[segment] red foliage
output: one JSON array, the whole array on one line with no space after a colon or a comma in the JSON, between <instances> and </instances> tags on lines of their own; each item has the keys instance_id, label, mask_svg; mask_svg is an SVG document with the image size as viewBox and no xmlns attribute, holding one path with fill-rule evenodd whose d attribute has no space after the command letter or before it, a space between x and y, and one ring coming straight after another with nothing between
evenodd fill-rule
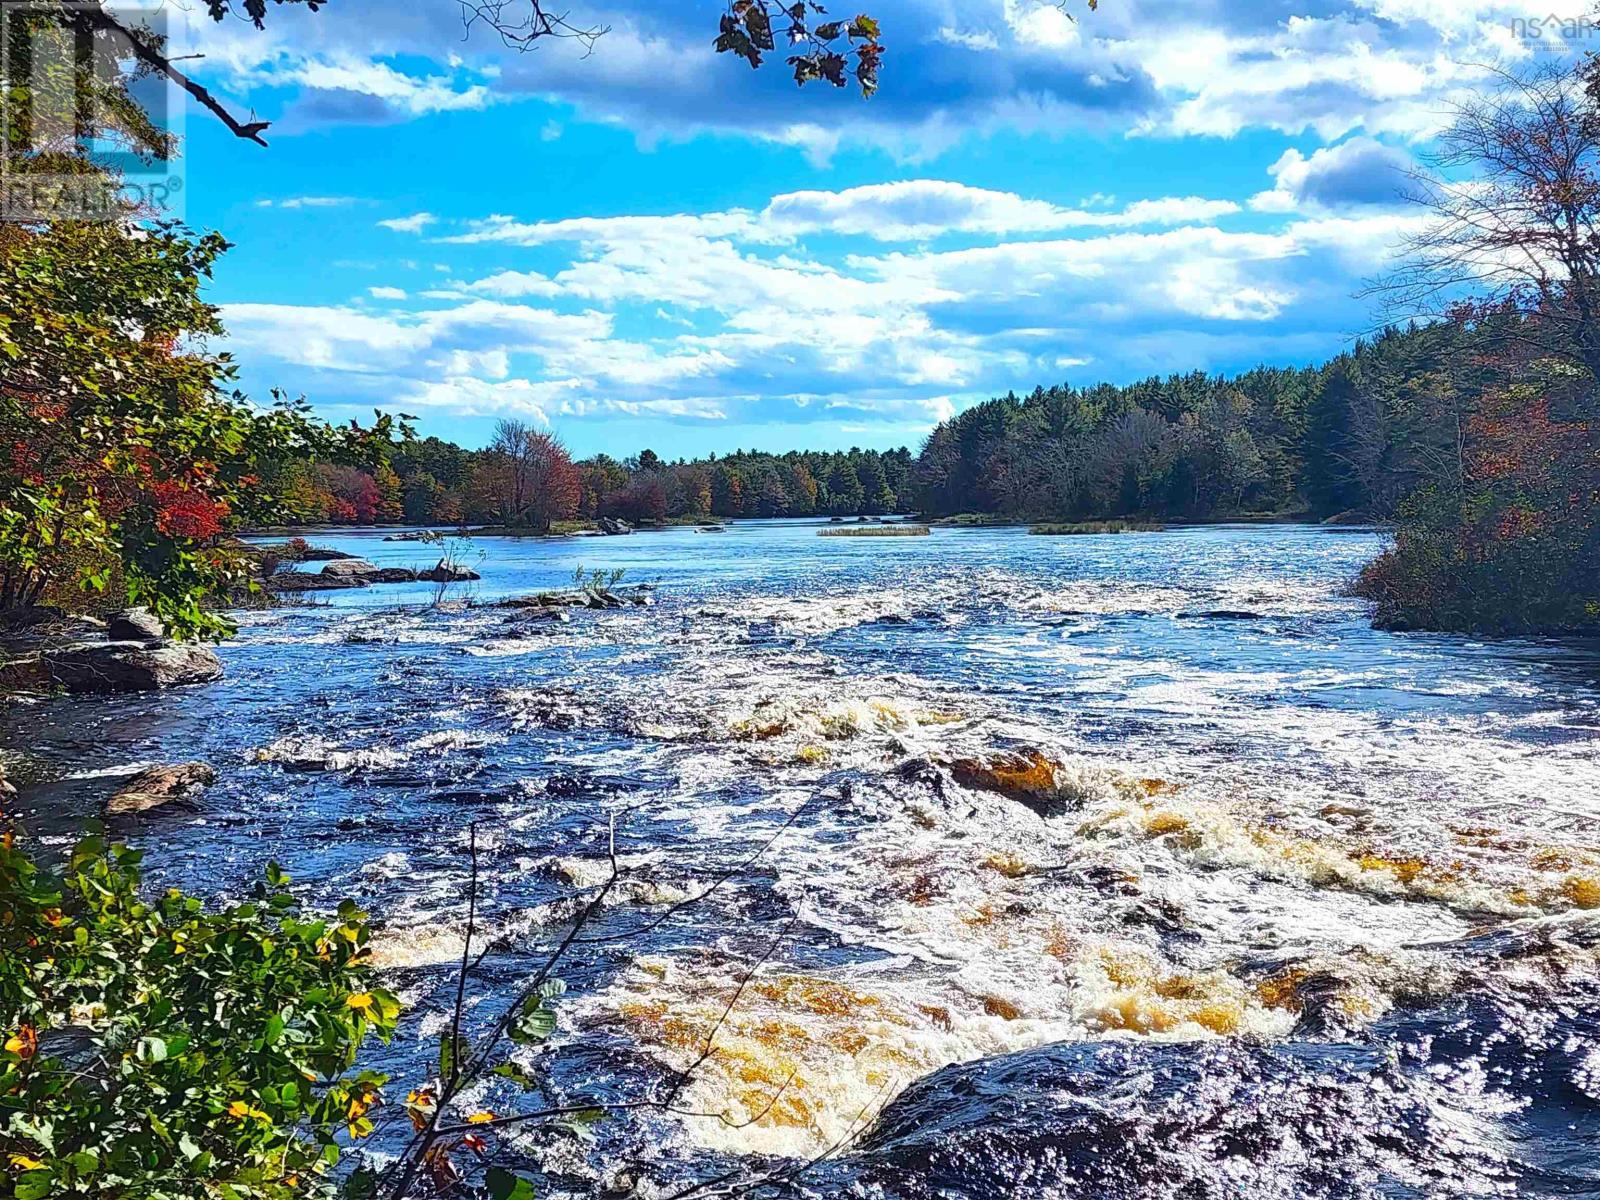
<instances>
[{"instance_id":1,"label":"red foliage","mask_svg":"<svg viewBox=\"0 0 1600 1200\"><path fill-rule=\"evenodd\" d=\"M229 506L225 501L213 498L179 483L159 482L150 488L155 514L155 527L166 536L203 541L218 536L230 512Z\"/></svg>"}]
</instances>

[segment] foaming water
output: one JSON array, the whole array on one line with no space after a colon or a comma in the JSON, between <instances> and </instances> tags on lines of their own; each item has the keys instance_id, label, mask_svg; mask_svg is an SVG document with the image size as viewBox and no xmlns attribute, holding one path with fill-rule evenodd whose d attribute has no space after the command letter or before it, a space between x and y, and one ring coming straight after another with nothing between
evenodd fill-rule
<instances>
[{"instance_id":1,"label":"foaming water","mask_svg":"<svg viewBox=\"0 0 1600 1200\"><path fill-rule=\"evenodd\" d=\"M716 1048L682 1095L701 1116L607 1121L589 1149L528 1147L553 1192L578 1193L643 1144L658 1162L639 1194L665 1195L700 1175L832 1155L791 1185L816 1196L1379 1196L1600 1194L1600 1048L1594 1024L1600 913L1600 653L1585 643L1498 643L1372 631L1343 586L1380 543L1372 534L1287 527L1189 530L1112 537L1034 538L1015 530L938 530L928 539L817 539L815 522L787 522L590 541L485 541L484 581L435 608L431 589L378 588L243 618L220 686L146 699L57 699L7 713L8 772L32 780L39 832L57 842L133 764L203 756L222 776L197 809L137 827L160 882L235 894L274 856L320 900L354 894L383 922L375 959L414 1008L398 1074L425 1073L464 944L468 826L477 825L487 1012L610 872L609 820L625 872L596 928L623 940L573 963L559 1050L538 1062L556 1091L638 1088ZM654 605L533 623L491 601L563 584L581 562L657 586ZM345 534L321 540L386 565L414 565L415 547ZM651 925L776 834L767 854L669 922Z\"/></svg>"}]
</instances>

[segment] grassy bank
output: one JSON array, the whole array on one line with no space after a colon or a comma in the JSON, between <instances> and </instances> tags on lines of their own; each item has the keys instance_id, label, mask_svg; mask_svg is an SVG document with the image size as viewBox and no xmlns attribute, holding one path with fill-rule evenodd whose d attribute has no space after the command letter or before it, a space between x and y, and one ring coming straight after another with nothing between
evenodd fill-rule
<instances>
[{"instance_id":1,"label":"grassy bank","mask_svg":"<svg viewBox=\"0 0 1600 1200\"><path fill-rule=\"evenodd\" d=\"M1166 527L1156 522L1111 521L1068 523L1049 523L1034 525L1029 530L1030 534L1055 536L1121 534L1128 533L1162 532Z\"/></svg>"},{"instance_id":2,"label":"grassy bank","mask_svg":"<svg viewBox=\"0 0 1600 1200\"><path fill-rule=\"evenodd\" d=\"M861 526L818 530L820 537L875 537L880 538L930 536L930 529L926 526L919 526L898 525L896 526Z\"/></svg>"}]
</instances>

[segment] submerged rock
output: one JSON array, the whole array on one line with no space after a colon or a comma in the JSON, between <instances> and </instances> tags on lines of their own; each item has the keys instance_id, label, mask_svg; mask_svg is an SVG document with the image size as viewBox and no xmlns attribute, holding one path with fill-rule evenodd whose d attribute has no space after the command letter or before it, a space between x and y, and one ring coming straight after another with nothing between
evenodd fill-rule
<instances>
[{"instance_id":1,"label":"submerged rock","mask_svg":"<svg viewBox=\"0 0 1600 1200\"><path fill-rule=\"evenodd\" d=\"M108 618L106 629L107 639L113 641L138 641L159 642L165 637L165 629L160 619L144 607L134 607L119 612Z\"/></svg>"},{"instance_id":2,"label":"submerged rock","mask_svg":"<svg viewBox=\"0 0 1600 1200\"><path fill-rule=\"evenodd\" d=\"M542 609L579 607L595 609L616 609L628 606L650 606L655 602L650 594L654 589L649 585L641 584L629 589L584 589L539 593L532 596L507 599L495 602L495 607L536 611Z\"/></svg>"},{"instance_id":3,"label":"submerged rock","mask_svg":"<svg viewBox=\"0 0 1600 1200\"><path fill-rule=\"evenodd\" d=\"M1023 804L1044 816L1059 816L1076 807L1076 796L1064 786L1060 776L1062 765L1038 750L1032 748L1015 751L1004 751L982 758L964 758L951 761L948 766L956 781L966 787L998 793Z\"/></svg>"},{"instance_id":4,"label":"submerged rock","mask_svg":"<svg viewBox=\"0 0 1600 1200\"><path fill-rule=\"evenodd\" d=\"M75 694L110 693L153 690L213 681L223 676L222 664L214 652L201 646L171 644L152 647L139 642L112 642L101 644L81 645L40 655L40 664L52 682Z\"/></svg>"},{"instance_id":5,"label":"submerged rock","mask_svg":"<svg viewBox=\"0 0 1600 1200\"><path fill-rule=\"evenodd\" d=\"M1329 1200L1384 1195L1488 1195L1507 1169L1494 1146L1480 1145L1433 1109L1438 1085L1386 1065L1381 1049L1294 1044L1273 1048L1222 1040L1198 1044L1107 1042L1055 1046L944 1069L911 1085L892 1102L851 1152L815 1175L804 1194L920 1200L971 1200L1009 1195L1067 1195L1135 1200L1214 1200L1251 1195Z\"/></svg>"},{"instance_id":6,"label":"submerged rock","mask_svg":"<svg viewBox=\"0 0 1600 1200\"><path fill-rule=\"evenodd\" d=\"M565 607L536 606L527 608L506 619L507 623L522 626L556 623L568 623L571 618Z\"/></svg>"},{"instance_id":7,"label":"submerged rock","mask_svg":"<svg viewBox=\"0 0 1600 1200\"><path fill-rule=\"evenodd\" d=\"M215 782L216 774L213 768L201 761L154 768L141 773L113 795L107 802L105 810L108 816L124 816L145 812L191 796Z\"/></svg>"}]
</instances>

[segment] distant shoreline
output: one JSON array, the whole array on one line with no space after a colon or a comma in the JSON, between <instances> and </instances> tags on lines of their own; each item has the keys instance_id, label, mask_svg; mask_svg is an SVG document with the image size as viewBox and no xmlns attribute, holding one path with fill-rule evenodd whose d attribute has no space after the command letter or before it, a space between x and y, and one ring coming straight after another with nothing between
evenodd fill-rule
<instances>
[{"instance_id":1,"label":"distant shoreline","mask_svg":"<svg viewBox=\"0 0 1600 1200\"><path fill-rule=\"evenodd\" d=\"M937 529L1028 529L1053 520L1047 517L1013 518L987 514L961 514L939 518L925 518L911 514L891 514L863 519L853 516L840 519L819 515L796 517L745 517L671 518L660 523L633 526L633 533L663 532L674 529L806 521L843 526L914 523ZM333 536L348 534L432 532L447 536L557 539L606 535L595 521L557 522L548 534L525 528L498 526L447 527L394 523L360 525L274 526L246 529L236 535L241 538L275 538ZM1246 525L1296 525L1381 531L1393 528L1392 522L1332 518L1318 521L1311 513L1287 513L1218 515L1206 518L1161 517L1148 519L1169 529L1219 527ZM1083 522L1124 520L1139 522L1146 518L1083 518Z\"/></svg>"}]
</instances>

